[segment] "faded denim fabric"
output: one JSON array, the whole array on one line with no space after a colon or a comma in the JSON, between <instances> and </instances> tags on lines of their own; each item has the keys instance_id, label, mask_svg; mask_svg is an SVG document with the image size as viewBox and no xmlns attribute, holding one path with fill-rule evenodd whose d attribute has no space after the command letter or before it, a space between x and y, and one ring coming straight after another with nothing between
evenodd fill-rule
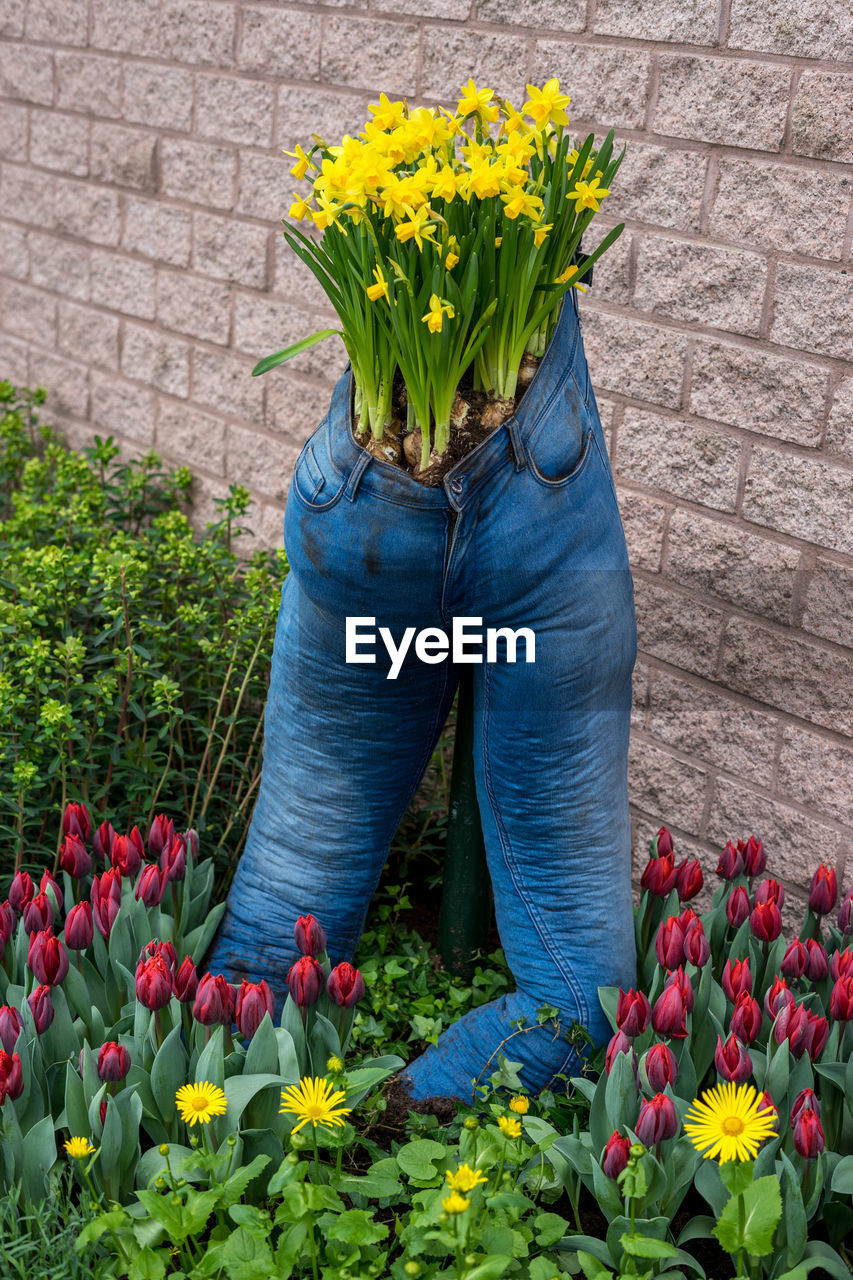
<instances>
[{"instance_id":1,"label":"faded denim fabric","mask_svg":"<svg viewBox=\"0 0 853 1280\"><path fill-rule=\"evenodd\" d=\"M298 957L292 934L297 915L313 912L327 931L331 961L352 960L390 843L424 772L451 705L460 670L450 660L427 666L410 650L397 680L386 679L391 659L377 638L375 666L345 663L346 616L370 616L400 640L406 627L451 629L454 616L483 618L482 627L532 627L536 637L536 664L500 662L473 666L477 787L500 936L518 991L465 1015L402 1074L417 1100L436 1094L472 1098L472 1080L487 1081L501 1051L522 1064L521 1079L532 1094L549 1084L557 1072L578 1073L578 1055L552 1028L537 1026L536 1011L546 1002L558 1008L564 1029L576 1018L602 1043L610 1032L597 998L598 985L636 985L626 773L632 673L636 650L632 579L601 424L584 353L575 290L516 416L506 422L450 471L440 489L426 489L402 471L371 457L352 439L350 373L337 383L328 415L306 443L295 468L285 517L285 543L291 566L283 591L272 662L261 785L251 827L208 966L232 978L269 979L281 1004L289 967ZM511 1023L523 1016L532 1029L514 1035Z\"/></svg>"}]
</instances>

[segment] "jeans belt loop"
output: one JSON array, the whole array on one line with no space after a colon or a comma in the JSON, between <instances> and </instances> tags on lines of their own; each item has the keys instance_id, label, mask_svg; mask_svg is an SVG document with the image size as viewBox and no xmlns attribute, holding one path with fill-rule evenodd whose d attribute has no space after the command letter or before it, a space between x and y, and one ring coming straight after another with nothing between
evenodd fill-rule
<instances>
[{"instance_id":1,"label":"jeans belt loop","mask_svg":"<svg viewBox=\"0 0 853 1280\"><path fill-rule=\"evenodd\" d=\"M515 460L515 468L517 472L525 468L527 464L527 456L519 425L517 418L513 418L508 425L511 445Z\"/></svg>"},{"instance_id":2,"label":"jeans belt loop","mask_svg":"<svg viewBox=\"0 0 853 1280\"><path fill-rule=\"evenodd\" d=\"M371 459L371 455L364 449L361 456L354 465L346 486L345 495L350 502L354 502L359 483L366 468Z\"/></svg>"}]
</instances>

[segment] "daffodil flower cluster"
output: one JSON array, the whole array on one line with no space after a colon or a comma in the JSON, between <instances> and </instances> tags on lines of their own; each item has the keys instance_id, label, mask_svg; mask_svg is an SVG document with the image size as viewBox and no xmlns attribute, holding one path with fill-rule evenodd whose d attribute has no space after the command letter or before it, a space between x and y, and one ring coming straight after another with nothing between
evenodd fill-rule
<instances>
[{"instance_id":1,"label":"daffodil flower cluster","mask_svg":"<svg viewBox=\"0 0 853 1280\"><path fill-rule=\"evenodd\" d=\"M405 380L409 427L421 430L424 467L433 446L440 456L448 444L450 413L460 379L473 363L475 387L508 398L515 394L519 366L526 350L542 354L564 296L622 231L623 223L608 233L592 253L576 261L582 234L605 197L625 152L612 159L613 131L596 152L593 134L580 146L570 144L566 109L570 100L553 78L541 88L527 85L528 98L519 107L470 81L462 89L455 109L414 107L381 94L361 132L333 146L315 134L308 150L299 145L286 154L294 161L290 173L306 187L292 199L284 234L289 244L315 274L339 316L341 330L323 330L258 364L261 373L332 332L341 333L353 370L358 428L380 439L391 422L393 382L398 370Z\"/></svg>"}]
</instances>

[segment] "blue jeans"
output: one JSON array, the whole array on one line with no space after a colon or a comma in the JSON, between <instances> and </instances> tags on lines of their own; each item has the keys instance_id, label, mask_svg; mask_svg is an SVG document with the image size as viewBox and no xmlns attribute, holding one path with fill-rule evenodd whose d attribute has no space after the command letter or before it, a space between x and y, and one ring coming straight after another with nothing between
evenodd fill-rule
<instances>
[{"instance_id":1,"label":"blue jeans","mask_svg":"<svg viewBox=\"0 0 853 1280\"><path fill-rule=\"evenodd\" d=\"M407 627L451 629L454 616L482 619L481 627L532 628L536 663L510 662L501 643L496 662L473 665L477 788L500 938L518 990L463 1016L402 1074L416 1100L437 1094L472 1099L472 1081L497 1069L497 1051L522 1016L528 1027L500 1049L522 1065L521 1078L531 1094L580 1066L576 1051L550 1027L537 1026L536 1012L545 1002L557 1007L564 1030L576 1018L602 1043L610 1032L597 998L598 985L636 983L626 769L632 671L636 650L632 579L602 429L584 353L574 291L518 412L448 472L442 488L429 489L365 452L352 438L350 373L335 387L328 415L306 443L296 465L285 515L285 543L291 567L283 589L272 661L261 784L250 830L208 966L216 971L270 981L280 1000L286 992L286 972L297 957L292 928L298 914L314 913L327 931L331 961L352 960L391 841L426 768L451 705L461 668L449 659L427 665L410 649L396 680L384 643L375 644L376 665L346 663L345 618L370 617L399 641Z\"/></svg>"}]
</instances>

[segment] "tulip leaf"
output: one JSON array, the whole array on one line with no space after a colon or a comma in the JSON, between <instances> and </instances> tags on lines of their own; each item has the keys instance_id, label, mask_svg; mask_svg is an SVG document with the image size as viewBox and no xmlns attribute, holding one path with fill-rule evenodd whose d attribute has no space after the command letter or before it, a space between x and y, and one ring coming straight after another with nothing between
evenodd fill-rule
<instances>
[{"instance_id":1,"label":"tulip leaf","mask_svg":"<svg viewBox=\"0 0 853 1280\"><path fill-rule=\"evenodd\" d=\"M623 1233L619 1241L625 1253L635 1257L654 1258L674 1257L678 1255L678 1250L667 1241L649 1237L644 1235Z\"/></svg>"},{"instance_id":2,"label":"tulip leaf","mask_svg":"<svg viewBox=\"0 0 853 1280\"><path fill-rule=\"evenodd\" d=\"M224 1055L223 1051L224 1035L224 1027L220 1024L214 1028L207 1043L200 1054L195 1071L195 1084L207 1082L220 1088L224 1088Z\"/></svg>"},{"instance_id":3,"label":"tulip leaf","mask_svg":"<svg viewBox=\"0 0 853 1280\"><path fill-rule=\"evenodd\" d=\"M845 1155L837 1164L831 1178L831 1189L845 1195L853 1195L853 1155Z\"/></svg>"},{"instance_id":4,"label":"tulip leaf","mask_svg":"<svg viewBox=\"0 0 853 1280\"><path fill-rule=\"evenodd\" d=\"M762 1257L772 1252L774 1235L782 1213L782 1200L779 1182L775 1176L767 1176L753 1181L742 1194L731 1196L719 1217L714 1234L724 1249L733 1255L743 1248L751 1257ZM742 1200L745 1217L742 1234L739 1225L739 1209Z\"/></svg>"},{"instance_id":5,"label":"tulip leaf","mask_svg":"<svg viewBox=\"0 0 853 1280\"><path fill-rule=\"evenodd\" d=\"M795 1266L801 1259L807 1239L807 1222L803 1204L800 1182L792 1162L785 1153L781 1151L782 1173L780 1180L783 1196L783 1214L782 1223L784 1238L780 1243L786 1246L786 1262L789 1267Z\"/></svg>"},{"instance_id":6,"label":"tulip leaf","mask_svg":"<svg viewBox=\"0 0 853 1280\"><path fill-rule=\"evenodd\" d=\"M225 912L227 903L223 902L212 908L205 921L184 938L182 947L191 957L193 962L196 966L204 956L208 948L220 921Z\"/></svg>"},{"instance_id":7,"label":"tulip leaf","mask_svg":"<svg viewBox=\"0 0 853 1280\"><path fill-rule=\"evenodd\" d=\"M850 1276L849 1268L836 1251L828 1244L819 1240L810 1240L806 1246L800 1266L812 1270L818 1268L826 1272L836 1280L849 1280Z\"/></svg>"},{"instance_id":8,"label":"tulip leaf","mask_svg":"<svg viewBox=\"0 0 853 1280\"><path fill-rule=\"evenodd\" d=\"M266 1012L249 1043L242 1071L244 1075L276 1072L279 1066L278 1043L270 1015Z\"/></svg>"},{"instance_id":9,"label":"tulip leaf","mask_svg":"<svg viewBox=\"0 0 853 1280\"><path fill-rule=\"evenodd\" d=\"M298 1007L292 997L288 996L285 1001L282 1011L280 1027L290 1033L297 1055L300 1077L309 1074L309 1060L305 1032Z\"/></svg>"},{"instance_id":10,"label":"tulip leaf","mask_svg":"<svg viewBox=\"0 0 853 1280\"><path fill-rule=\"evenodd\" d=\"M168 1034L156 1054L151 1068L150 1079L151 1090L160 1118L170 1132L174 1132L173 1127L176 1117L176 1092L187 1080L188 1063L185 1049L181 1040L181 1027L179 1022Z\"/></svg>"},{"instance_id":11,"label":"tulip leaf","mask_svg":"<svg viewBox=\"0 0 853 1280\"><path fill-rule=\"evenodd\" d=\"M82 1079L75 1065L70 1061L66 1062L65 1109L66 1125L72 1136L85 1136L89 1133L88 1114L85 1099Z\"/></svg>"},{"instance_id":12,"label":"tulip leaf","mask_svg":"<svg viewBox=\"0 0 853 1280\"><path fill-rule=\"evenodd\" d=\"M715 1160L703 1158L696 1171L694 1178L694 1185L712 1209L716 1217L720 1215L729 1197L720 1177L720 1166Z\"/></svg>"},{"instance_id":13,"label":"tulip leaf","mask_svg":"<svg viewBox=\"0 0 853 1280\"><path fill-rule=\"evenodd\" d=\"M44 1200L46 1192L46 1184L47 1176L57 1159L56 1139L52 1117L48 1115L30 1128L23 1143L22 1160L22 1177L29 1197L36 1204Z\"/></svg>"},{"instance_id":14,"label":"tulip leaf","mask_svg":"<svg viewBox=\"0 0 853 1280\"><path fill-rule=\"evenodd\" d=\"M614 986L599 986L597 990L599 1002L614 1032L618 1031L618 1024L616 1018L616 1013L619 996L619 989Z\"/></svg>"},{"instance_id":15,"label":"tulip leaf","mask_svg":"<svg viewBox=\"0 0 853 1280\"><path fill-rule=\"evenodd\" d=\"M308 1046L312 1075L317 1076L324 1076L326 1072L326 1064L330 1056L341 1054L341 1050L338 1032L330 1021L321 1014L317 1013L314 1019L308 1035Z\"/></svg>"},{"instance_id":16,"label":"tulip leaf","mask_svg":"<svg viewBox=\"0 0 853 1280\"><path fill-rule=\"evenodd\" d=\"M297 1083L300 1078L300 1070L297 1050L292 1036L289 1031L282 1027L274 1029L277 1044L278 1058L277 1064L280 1073L288 1083Z\"/></svg>"},{"instance_id":17,"label":"tulip leaf","mask_svg":"<svg viewBox=\"0 0 853 1280\"><path fill-rule=\"evenodd\" d=\"M631 1053L618 1054L614 1057L610 1073L606 1080L604 1099L607 1122L611 1133L628 1125L634 1126L638 1117L639 1103L637 1087Z\"/></svg>"},{"instance_id":18,"label":"tulip leaf","mask_svg":"<svg viewBox=\"0 0 853 1280\"><path fill-rule=\"evenodd\" d=\"M694 1215L687 1223L679 1235L676 1243L680 1246L694 1239L711 1239L716 1219L706 1215Z\"/></svg>"},{"instance_id":19,"label":"tulip leaf","mask_svg":"<svg viewBox=\"0 0 853 1280\"><path fill-rule=\"evenodd\" d=\"M384 1055L371 1060L368 1064L347 1072L346 1099L345 1106L355 1108L377 1084L406 1065L405 1061L397 1055Z\"/></svg>"},{"instance_id":20,"label":"tulip leaf","mask_svg":"<svg viewBox=\"0 0 853 1280\"><path fill-rule=\"evenodd\" d=\"M224 1089L227 1101L227 1124L236 1130L244 1110L259 1093L274 1086L280 1091L283 1085L287 1085L288 1081L278 1074L265 1073L261 1074L246 1074L231 1077L224 1082Z\"/></svg>"},{"instance_id":21,"label":"tulip leaf","mask_svg":"<svg viewBox=\"0 0 853 1280\"><path fill-rule=\"evenodd\" d=\"M605 1174L597 1160L591 1157L591 1164L594 1196L598 1206L609 1220L622 1213L624 1206L614 1179Z\"/></svg>"},{"instance_id":22,"label":"tulip leaf","mask_svg":"<svg viewBox=\"0 0 853 1280\"><path fill-rule=\"evenodd\" d=\"M306 350L326 338L337 334L342 336L342 331L334 328L328 328L316 332L280 351L264 358L258 362L252 371L252 376L257 376L262 374Z\"/></svg>"},{"instance_id":23,"label":"tulip leaf","mask_svg":"<svg viewBox=\"0 0 853 1280\"><path fill-rule=\"evenodd\" d=\"M776 1047L770 1060L766 1078L766 1088L774 1100L784 1098L787 1092L790 1072L790 1064L789 1043L786 1038ZM772 1046L772 1033L768 1045L768 1052Z\"/></svg>"},{"instance_id":24,"label":"tulip leaf","mask_svg":"<svg viewBox=\"0 0 853 1280\"><path fill-rule=\"evenodd\" d=\"M54 1016L50 1026L41 1037L41 1045L45 1064L65 1061L71 1053L77 1052L79 1040L70 1015L66 998L62 987L54 985L51 989L51 996L54 1012Z\"/></svg>"}]
</instances>

